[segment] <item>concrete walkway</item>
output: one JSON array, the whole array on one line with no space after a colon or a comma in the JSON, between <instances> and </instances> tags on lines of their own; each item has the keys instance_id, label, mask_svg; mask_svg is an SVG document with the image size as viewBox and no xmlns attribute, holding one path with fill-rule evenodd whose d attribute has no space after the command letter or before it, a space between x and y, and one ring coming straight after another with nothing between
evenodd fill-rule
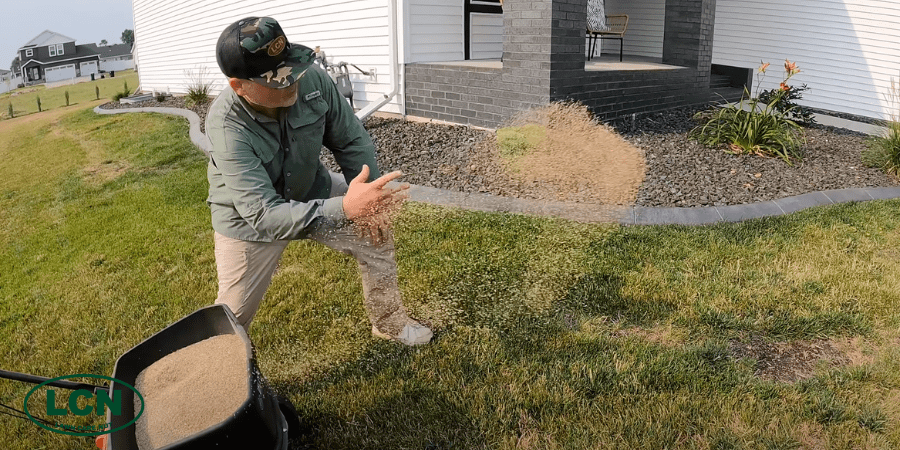
<instances>
[{"instance_id":1,"label":"concrete walkway","mask_svg":"<svg viewBox=\"0 0 900 450\"><path fill-rule=\"evenodd\" d=\"M487 194L465 193L416 185L410 187L410 200L449 207L491 212L502 212L555 217L582 222L605 223L617 223L625 225L661 225L668 224L701 225L725 222L737 222L749 219L793 213L807 208L849 202L900 198L900 187L843 189L816 192L764 202L720 207L657 207L592 205L577 203L534 200L503 197ZM192 111L178 108L157 107L117 109L105 110L98 106L93 111L99 114L115 114L135 112L146 112L178 115L187 118L190 123L190 140L208 156L210 144L205 134L200 131L200 120L198 115ZM818 114L814 116L818 123L871 134L883 132L883 127Z\"/></svg>"}]
</instances>

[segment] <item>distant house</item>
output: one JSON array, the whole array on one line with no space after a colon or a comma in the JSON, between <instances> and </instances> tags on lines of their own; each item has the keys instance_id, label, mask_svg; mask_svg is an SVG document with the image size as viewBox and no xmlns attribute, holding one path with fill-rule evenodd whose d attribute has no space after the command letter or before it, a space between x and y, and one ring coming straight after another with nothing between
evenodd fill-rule
<instances>
[{"instance_id":1,"label":"distant house","mask_svg":"<svg viewBox=\"0 0 900 450\"><path fill-rule=\"evenodd\" d=\"M98 72L100 59L99 53L87 45L75 45L75 40L52 31L46 30L30 41L18 50L18 54L21 64L21 74L25 84L29 85L57 81L89 75Z\"/></svg>"},{"instance_id":2,"label":"distant house","mask_svg":"<svg viewBox=\"0 0 900 450\"><path fill-rule=\"evenodd\" d=\"M124 44L119 44L100 46L93 44L85 44L100 55L99 65L99 69L103 71L114 71L130 69L134 69L134 60L132 54L132 45Z\"/></svg>"},{"instance_id":3,"label":"distant house","mask_svg":"<svg viewBox=\"0 0 900 450\"><path fill-rule=\"evenodd\" d=\"M0 82L5 82L11 79L12 77L12 72L7 70L0 69Z\"/></svg>"}]
</instances>

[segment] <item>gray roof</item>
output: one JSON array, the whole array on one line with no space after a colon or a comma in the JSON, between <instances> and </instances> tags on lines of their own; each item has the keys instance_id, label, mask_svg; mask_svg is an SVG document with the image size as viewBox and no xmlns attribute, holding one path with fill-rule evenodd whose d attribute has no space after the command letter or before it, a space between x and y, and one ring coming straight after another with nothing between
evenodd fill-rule
<instances>
[{"instance_id":1,"label":"gray roof","mask_svg":"<svg viewBox=\"0 0 900 450\"><path fill-rule=\"evenodd\" d=\"M95 44L85 44L84 46L90 48L98 53L101 59L106 58L127 55L131 54L131 45L122 43L123 44L116 44L103 46L99 46Z\"/></svg>"},{"instance_id":2,"label":"gray roof","mask_svg":"<svg viewBox=\"0 0 900 450\"><path fill-rule=\"evenodd\" d=\"M20 48L20 49L29 48L53 44L61 44L75 41L76 40L54 32L46 30Z\"/></svg>"}]
</instances>

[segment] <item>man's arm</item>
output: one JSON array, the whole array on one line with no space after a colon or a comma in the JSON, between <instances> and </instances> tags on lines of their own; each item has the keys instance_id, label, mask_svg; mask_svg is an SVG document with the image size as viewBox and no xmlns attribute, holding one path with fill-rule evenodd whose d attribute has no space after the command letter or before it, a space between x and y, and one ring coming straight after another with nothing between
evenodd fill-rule
<instances>
[{"instance_id":1,"label":"man's arm","mask_svg":"<svg viewBox=\"0 0 900 450\"><path fill-rule=\"evenodd\" d=\"M211 156L215 165L221 173L228 196L232 200L237 211L258 233L272 240L289 239L298 239L304 237L307 229L316 219L323 218L335 226L340 226L346 220L343 211L342 198L322 199L307 202L285 201L276 191L260 159L253 151L248 142L233 135L220 140L212 146ZM216 150L224 147L224 151Z\"/></svg>"}]
</instances>

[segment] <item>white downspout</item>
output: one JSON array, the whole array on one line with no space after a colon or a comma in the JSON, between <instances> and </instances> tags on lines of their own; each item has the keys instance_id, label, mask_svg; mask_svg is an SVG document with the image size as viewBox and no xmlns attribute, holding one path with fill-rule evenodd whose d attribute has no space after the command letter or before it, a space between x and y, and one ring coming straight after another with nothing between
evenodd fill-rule
<instances>
[{"instance_id":1,"label":"white downspout","mask_svg":"<svg viewBox=\"0 0 900 450\"><path fill-rule=\"evenodd\" d=\"M398 93L400 88L398 74L398 50L397 13L396 0L388 0L388 15L390 40L389 45L389 56L391 67L391 86L392 90L389 94L384 94L384 98L377 103L372 103L355 114L361 120L363 120L380 108L390 102Z\"/></svg>"}]
</instances>

